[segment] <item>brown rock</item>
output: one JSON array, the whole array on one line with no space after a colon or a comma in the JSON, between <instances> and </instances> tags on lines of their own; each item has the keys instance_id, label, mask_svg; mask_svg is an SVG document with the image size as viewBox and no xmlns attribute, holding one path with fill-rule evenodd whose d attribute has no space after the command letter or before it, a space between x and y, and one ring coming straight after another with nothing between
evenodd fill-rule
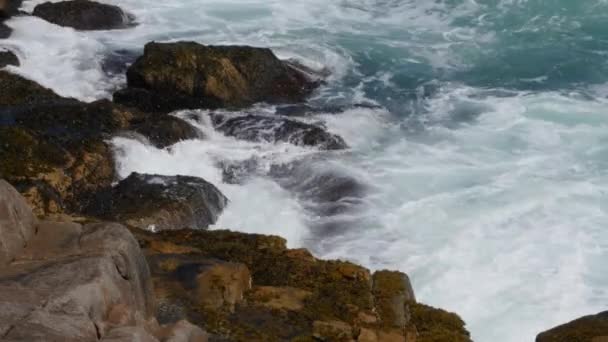
<instances>
[{"instance_id":1,"label":"brown rock","mask_svg":"<svg viewBox=\"0 0 608 342\"><path fill-rule=\"evenodd\" d=\"M223 309L234 310L235 305L243 300L244 292L251 288L251 278L248 268L242 264L232 263L198 257L194 255L187 256L181 255L169 255L155 254L147 257L154 277L155 290L159 298L174 297L184 297L194 305L199 305L208 309Z\"/></svg>"},{"instance_id":2,"label":"brown rock","mask_svg":"<svg viewBox=\"0 0 608 342\"><path fill-rule=\"evenodd\" d=\"M608 311L594 315L586 316L544 332L540 334L536 337L536 342L603 342L608 340Z\"/></svg>"},{"instance_id":3,"label":"brown rock","mask_svg":"<svg viewBox=\"0 0 608 342\"><path fill-rule=\"evenodd\" d=\"M365 328L362 328L357 339L358 342L378 342L378 338L377 333L373 330Z\"/></svg>"},{"instance_id":4,"label":"brown rock","mask_svg":"<svg viewBox=\"0 0 608 342\"><path fill-rule=\"evenodd\" d=\"M260 286L254 288L250 297L255 303L275 309L295 311L302 310L305 304L305 300L313 294L309 291L291 287L282 287Z\"/></svg>"},{"instance_id":5,"label":"brown rock","mask_svg":"<svg viewBox=\"0 0 608 342\"><path fill-rule=\"evenodd\" d=\"M113 100L139 108L151 109L156 108L160 111L167 112L178 109L195 108L242 107L258 102L298 102L304 100L318 84L309 79L304 73L281 61L268 49L256 48L244 46L205 46L193 42L161 43L152 42L146 45L144 53L127 71L128 91L118 93ZM150 107L150 101L159 102Z\"/></svg>"},{"instance_id":6,"label":"brown rock","mask_svg":"<svg viewBox=\"0 0 608 342\"><path fill-rule=\"evenodd\" d=\"M415 301L413 290L409 280L406 274L400 272L382 271L374 272L373 279L373 293L377 310L382 323L389 327L403 328L409 323L410 315L407 309L406 303Z\"/></svg>"},{"instance_id":7,"label":"brown rock","mask_svg":"<svg viewBox=\"0 0 608 342\"><path fill-rule=\"evenodd\" d=\"M313 336L318 339L322 341L354 341L353 336L353 331L352 327L348 324L344 322L338 321L315 321L313 324Z\"/></svg>"}]
</instances>

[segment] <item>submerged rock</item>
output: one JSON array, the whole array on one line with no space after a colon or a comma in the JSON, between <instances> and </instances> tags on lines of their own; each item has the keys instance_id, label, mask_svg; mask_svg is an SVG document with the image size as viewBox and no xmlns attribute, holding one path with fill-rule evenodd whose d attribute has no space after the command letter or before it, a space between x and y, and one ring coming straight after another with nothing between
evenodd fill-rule
<instances>
[{"instance_id":1,"label":"submerged rock","mask_svg":"<svg viewBox=\"0 0 608 342\"><path fill-rule=\"evenodd\" d=\"M18 57L12 52L7 50L0 50L0 68L3 68L10 65L15 66L19 66L20 64Z\"/></svg>"},{"instance_id":2,"label":"submerged rock","mask_svg":"<svg viewBox=\"0 0 608 342\"><path fill-rule=\"evenodd\" d=\"M554 328L539 334L536 338L536 342L603 342L608 341L608 311L594 315L586 316L560 326Z\"/></svg>"},{"instance_id":3,"label":"submerged rock","mask_svg":"<svg viewBox=\"0 0 608 342\"><path fill-rule=\"evenodd\" d=\"M194 127L182 119L169 115L151 115L142 119L141 121L132 121L130 129L143 135L154 145L159 148L170 146L180 141L201 138L201 133Z\"/></svg>"},{"instance_id":4,"label":"submerged rock","mask_svg":"<svg viewBox=\"0 0 608 342\"><path fill-rule=\"evenodd\" d=\"M248 115L239 115L235 116L218 113L212 113L211 117L215 128L226 135L249 141L264 142L287 142L295 145L304 146L314 146L324 150L335 150L344 149L348 147L344 140L340 137L327 131L323 128L319 126L299 121L276 116Z\"/></svg>"},{"instance_id":5,"label":"submerged rock","mask_svg":"<svg viewBox=\"0 0 608 342\"><path fill-rule=\"evenodd\" d=\"M114 100L147 109L151 107L164 111L194 108L243 107L259 102L279 103L284 102L299 102L304 100L318 84L301 71L280 60L268 49L243 46L205 46L193 42L161 43L146 43L143 55L127 70L127 80L129 89L117 93Z\"/></svg>"},{"instance_id":6,"label":"submerged rock","mask_svg":"<svg viewBox=\"0 0 608 342\"><path fill-rule=\"evenodd\" d=\"M98 195L95 201L88 206L87 213L106 219L122 222L130 226L152 231L176 230L185 228L204 229L215 222L228 202L225 196L213 185L200 178L184 176L170 176L148 175L133 173L116 186L107 192Z\"/></svg>"},{"instance_id":7,"label":"submerged rock","mask_svg":"<svg viewBox=\"0 0 608 342\"><path fill-rule=\"evenodd\" d=\"M72 1L52 2L46 2L36 6L32 14L60 26L71 27L78 30L102 30L119 29L127 27L133 24L133 17L122 11L119 7L87 0L70 0Z\"/></svg>"}]
</instances>

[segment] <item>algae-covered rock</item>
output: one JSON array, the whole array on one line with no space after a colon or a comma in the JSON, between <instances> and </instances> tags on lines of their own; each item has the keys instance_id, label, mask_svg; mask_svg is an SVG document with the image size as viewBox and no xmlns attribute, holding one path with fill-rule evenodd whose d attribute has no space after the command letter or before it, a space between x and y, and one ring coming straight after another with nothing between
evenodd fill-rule
<instances>
[{"instance_id":1,"label":"algae-covered rock","mask_svg":"<svg viewBox=\"0 0 608 342\"><path fill-rule=\"evenodd\" d=\"M415 300L414 293L411 284L407 275L403 273L384 270L375 272L373 276L373 293L377 311L383 324L390 327L403 328L410 322L410 312L407 304Z\"/></svg>"},{"instance_id":2,"label":"algae-covered rock","mask_svg":"<svg viewBox=\"0 0 608 342\"><path fill-rule=\"evenodd\" d=\"M471 342L470 333L466 330L464 321L456 314L422 304L416 303L410 303L409 305L411 312L411 323L415 326L418 333L416 342Z\"/></svg>"},{"instance_id":3,"label":"algae-covered rock","mask_svg":"<svg viewBox=\"0 0 608 342\"><path fill-rule=\"evenodd\" d=\"M6 106L23 105L29 105L39 103L43 103L54 102L62 99L59 95L55 94L52 90L45 88L34 82L17 75L9 73L10 72L0 70L0 108L5 108L1 110L6 110Z\"/></svg>"},{"instance_id":4,"label":"algae-covered rock","mask_svg":"<svg viewBox=\"0 0 608 342\"><path fill-rule=\"evenodd\" d=\"M149 101L162 103L153 106L165 111L190 108L242 107L258 102L299 102L305 99L317 85L302 72L281 61L268 49L243 46L205 46L193 42L161 43L152 42L145 46L144 53L127 71L128 87L132 89L143 89L143 91L132 91L119 93L114 100L143 108L150 109ZM166 100L175 98L180 101Z\"/></svg>"},{"instance_id":5,"label":"algae-covered rock","mask_svg":"<svg viewBox=\"0 0 608 342\"><path fill-rule=\"evenodd\" d=\"M122 10L117 6L99 3L94 1L84 0L70 0L72 1L50 2L46 2L36 6L32 14L60 26L71 27L80 30L105 30L125 28L133 24L133 17Z\"/></svg>"},{"instance_id":6,"label":"algae-covered rock","mask_svg":"<svg viewBox=\"0 0 608 342\"><path fill-rule=\"evenodd\" d=\"M608 311L594 315L586 316L560 326L551 329L539 334L536 338L536 342L603 342L608 341Z\"/></svg>"},{"instance_id":7,"label":"algae-covered rock","mask_svg":"<svg viewBox=\"0 0 608 342\"><path fill-rule=\"evenodd\" d=\"M120 182L112 189L98 195L95 201L91 203L87 210L89 214L106 219L122 222L130 226L153 231L173 230L186 228L203 229L214 223L228 202L227 198L213 185L200 178L184 176L166 176L132 173L130 176Z\"/></svg>"},{"instance_id":8,"label":"algae-covered rock","mask_svg":"<svg viewBox=\"0 0 608 342\"><path fill-rule=\"evenodd\" d=\"M251 277L249 271L244 264L225 262L193 255L165 254L150 254L147 258L153 276L157 298L166 303L177 298L182 299L173 304L187 303L185 310L189 307L198 306L204 309L211 310L226 309L233 312L236 304L242 301L245 293L251 286Z\"/></svg>"}]
</instances>

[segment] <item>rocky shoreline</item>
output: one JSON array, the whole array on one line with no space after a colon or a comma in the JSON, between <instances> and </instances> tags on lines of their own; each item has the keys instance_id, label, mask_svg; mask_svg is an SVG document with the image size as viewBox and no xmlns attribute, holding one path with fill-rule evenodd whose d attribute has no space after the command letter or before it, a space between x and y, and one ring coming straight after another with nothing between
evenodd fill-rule
<instances>
[{"instance_id":1,"label":"rocky shoreline","mask_svg":"<svg viewBox=\"0 0 608 342\"><path fill-rule=\"evenodd\" d=\"M318 125L299 120L296 109L288 115L257 113L253 105L260 102L294 105L297 109L323 81L323 75L276 57L271 50L246 46L207 46L192 42L149 43L126 72L127 85L110 99L87 103L63 96L7 70L0 70L0 286L0 341L286 341L447 342L472 341L463 321L455 314L417 302L407 274L393 271L371 271L349 262L318 260L307 249L289 250L283 238L206 229L215 222L230 201L215 185L197 177L133 174L122 180L117 174L111 137L127 135L163 149L186 139L205 139L204 134L186 121L168 113L184 109L207 109L214 129L240 140L280 142L323 150L342 150L348 147L343 139ZM127 29L138 21L120 8L84 0L39 4L32 13L53 23L81 30ZM601 314L539 335L537 341L604 341L608 335L605 315ZM9 36L11 30L1 22L18 13L20 1L0 0L0 38ZM20 63L11 51L0 51L0 68ZM224 174L238 184L238 177L227 164ZM237 109L248 109L248 115L232 113Z\"/></svg>"}]
</instances>

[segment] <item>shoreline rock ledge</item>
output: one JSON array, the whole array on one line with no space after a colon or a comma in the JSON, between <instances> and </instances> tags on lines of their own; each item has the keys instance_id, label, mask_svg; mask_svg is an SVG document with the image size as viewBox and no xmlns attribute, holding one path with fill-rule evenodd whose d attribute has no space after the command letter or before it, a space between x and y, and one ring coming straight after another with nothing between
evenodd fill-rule
<instances>
[{"instance_id":1,"label":"shoreline rock ledge","mask_svg":"<svg viewBox=\"0 0 608 342\"><path fill-rule=\"evenodd\" d=\"M459 316L417 302L406 274L390 271L373 272L349 262L319 260L304 249L287 249L285 240L279 237L240 233L221 230L166 230L155 234L135 227L99 221L93 217L79 218L64 216L61 223L35 217L22 196L4 180L0 180L0 339L10 341L200 342L214 341L371 342L471 342L469 334Z\"/></svg>"}]
</instances>

